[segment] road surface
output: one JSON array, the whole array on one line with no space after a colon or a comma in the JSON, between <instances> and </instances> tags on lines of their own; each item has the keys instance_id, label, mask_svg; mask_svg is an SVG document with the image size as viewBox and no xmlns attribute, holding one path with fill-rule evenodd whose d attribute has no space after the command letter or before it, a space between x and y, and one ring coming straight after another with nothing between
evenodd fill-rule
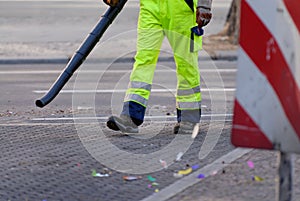
<instances>
[{"instance_id":1,"label":"road surface","mask_svg":"<svg viewBox=\"0 0 300 201\"><path fill-rule=\"evenodd\" d=\"M164 43L163 50L156 71L153 88L146 115L146 120L140 131L143 135L121 135L106 128L105 121L111 113L118 114L127 84L135 48L135 34L138 11L138 1L130 1L89 58L82 66L54 101L42 109L35 106L34 101L45 93L63 69L69 56L70 57L107 7L100 1L0 1L1 24L0 59L0 140L1 159L0 166L0 200L142 200L271 200L275 200L276 154L271 152L236 149L230 144L230 134L233 103L235 90L236 60L223 60L211 61L204 50L199 56L203 98L201 128L197 138L190 144L189 138L184 138L172 147L167 147L178 139L171 133L175 120L175 101L174 97L176 82L173 62L168 44ZM213 34L221 30L230 4L229 0L214 0L214 19L206 29L206 34ZM179 170L186 169L187 165L195 167L193 173L182 178L175 178L174 174ZM140 179L133 181L124 181L122 176L138 176L133 173L139 173ZM93 168L96 172L108 173L109 177L92 177ZM261 176L265 181L258 182L252 180L253 176ZM180 161L174 162L180 151L185 151ZM299 174L299 159L296 158L295 172ZM255 168L251 169L246 165L249 160L254 162ZM160 161L167 162L168 168L164 169ZM299 190L295 190L295 199L299 198ZM206 179L198 179L199 174L203 174ZM299 186L300 181L296 177L295 186ZM153 177L158 185L153 184Z\"/></svg>"}]
</instances>

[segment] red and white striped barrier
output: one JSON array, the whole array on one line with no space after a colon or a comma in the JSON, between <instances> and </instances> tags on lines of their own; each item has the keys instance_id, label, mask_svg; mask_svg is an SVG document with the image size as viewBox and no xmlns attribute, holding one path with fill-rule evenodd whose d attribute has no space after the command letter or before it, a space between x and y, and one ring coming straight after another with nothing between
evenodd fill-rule
<instances>
[{"instance_id":1,"label":"red and white striped barrier","mask_svg":"<svg viewBox=\"0 0 300 201\"><path fill-rule=\"evenodd\" d=\"M300 153L300 0L242 0L241 7L240 47L239 52L237 80L237 88L234 111L232 134L232 142L234 146L268 149L276 149L285 152Z\"/></svg>"}]
</instances>

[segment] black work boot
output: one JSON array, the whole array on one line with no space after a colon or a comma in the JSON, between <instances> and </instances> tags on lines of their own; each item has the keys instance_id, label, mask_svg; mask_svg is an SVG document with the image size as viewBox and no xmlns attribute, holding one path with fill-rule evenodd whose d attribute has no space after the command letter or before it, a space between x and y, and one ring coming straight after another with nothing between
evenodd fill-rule
<instances>
[{"instance_id":1,"label":"black work boot","mask_svg":"<svg viewBox=\"0 0 300 201\"><path fill-rule=\"evenodd\" d=\"M192 137L195 137L197 134L199 130L199 123L195 123L200 121L201 113L201 109L189 110L179 110L177 107L177 119L178 123L174 126L173 133L176 134L192 134Z\"/></svg>"},{"instance_id":2,"label":"black work boot","mask_svg":"<svg viewBox=\"0 0 300 201\"><path fill-rule=\"evenodd\" d=\"M195 124L197 123L186 122L182 121L183 122L178 123L175 125L173 130L174 134L192 134L194 130L195 126L199 126Z\"/></svg>"},{"instance_id":3,"label":"black work boot","mask_svg":"<svg viewBox=\"0 0 300 201\"><path fill-rule=\"evenodd\" d=\"M129 116L125 115L120 115L120 117L114 116L109 117L109 118L106 125L107 125L107 127L115 131L119 131L119 130L123 133L138 133L138 127L132 120Z\"/></svg>"}]
</instances>

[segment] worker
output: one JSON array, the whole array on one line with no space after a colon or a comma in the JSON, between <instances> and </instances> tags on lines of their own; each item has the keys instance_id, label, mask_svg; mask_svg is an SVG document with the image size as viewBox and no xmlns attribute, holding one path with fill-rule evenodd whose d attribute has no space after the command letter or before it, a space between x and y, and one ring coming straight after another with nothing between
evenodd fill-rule
<instances>
[{"instance_id":1,"label":"worker","mask_svg":"<svg viewBox=\"0 0 300 201\"><path fill-rule=\"evenodd\" d=\"M202 47L202 38L201 34L197 34L202 28L210 22L212 16L211 11L212 0L182 0L140 0L140 10L138 22L137 52L135 56L135 60L130 77L130 82L124 99L123 108L120 116L110 116L107 122L108 128L125 133L138 133L138 127L143 123L148 100L151 92L152 81L162 42L166 36L173 51L176 65L177 81L176 103L177 117L177 123L174 128L173 132L183 134L191 134L196 126L199 126L201 114L201 102L200 75L198 67L198 52ZM111 6L116 6L119 0L105 0L103 1ZM191 29L196 26L196 32Z\"/></svg>"}]
</instances>

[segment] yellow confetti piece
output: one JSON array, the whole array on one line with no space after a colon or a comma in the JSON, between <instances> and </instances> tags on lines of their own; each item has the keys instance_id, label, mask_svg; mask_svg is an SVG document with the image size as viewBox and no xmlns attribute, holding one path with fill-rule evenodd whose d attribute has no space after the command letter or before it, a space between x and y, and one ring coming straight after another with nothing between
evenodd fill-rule
<instances>
[{"instance_id":1,"label":"yellow confetti piece","mask_svg":"<svg viewBox=\"0 0 300 201\"><path fill-rule=\"evenodd\" d=\"M191 173L192 172L192 168L187 168L189 169L183 170L178 171L178 174L183 175L187 175Z\"/></svg>"},{"instance_id":2,"label":"yellow confetti piece","mask_svg":"<svg viewBox=\"0 0 300 201\"><path fill-rule=\"evenodd\" d=\"M260 182L264 180L264 179L258 176L254 176L254 180Z\"/></svg>"},{"instance_id":3,"label":"yellow confetti piece","mask_svg":"<svg viewBox=\"0 0 300 201\"><path fill-rule=\"evenodd\" d=\"M158 193L159 191L159 189L155 189L155 192Z\"/></svg>"}]
</instances>

